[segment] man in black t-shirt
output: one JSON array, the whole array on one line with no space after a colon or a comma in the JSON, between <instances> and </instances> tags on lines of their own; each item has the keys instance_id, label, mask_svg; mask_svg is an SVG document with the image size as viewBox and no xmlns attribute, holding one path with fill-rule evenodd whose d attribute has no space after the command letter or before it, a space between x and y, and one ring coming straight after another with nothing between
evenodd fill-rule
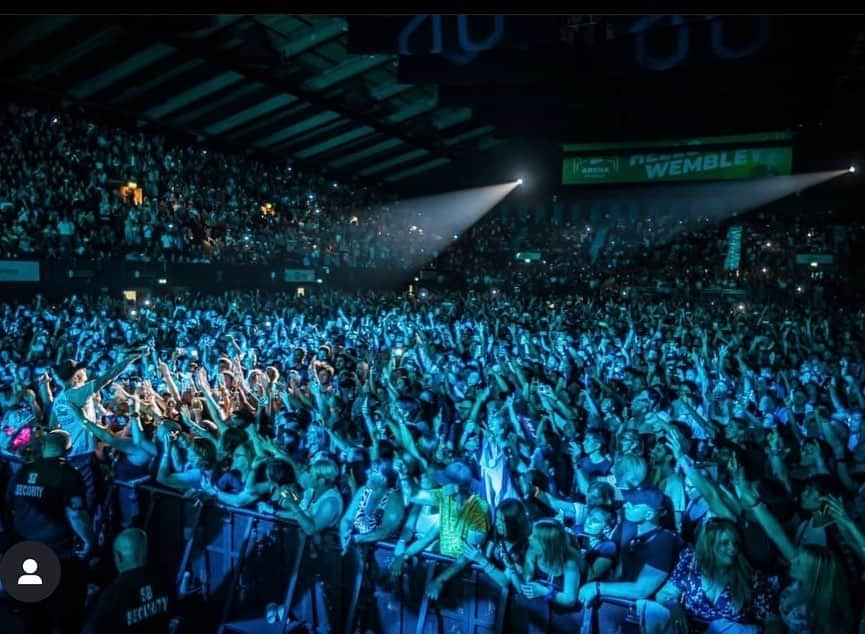
<instances>
[{"instance_id":1,"label":"man in black t-shirt","mask_svg":"<svg viewBox=\"0 0 865 634\"><path fill-rule=\"evenodd\" d=\"M173 598L158 575L151 573L146 566L148 546L146 533L139 529L132 528L122 531L116 538L113 546L115 563L119 573L118 577L99 594L87 619L83 634L114 634L125 633L156 634L168 632Z\"/></svg>"},{"instance_id":2,"label":"man in black t-shirt","mask_svg":"<svg viewBox=\"0 0 865 634\"><path fill-rule=\"evenodd\" d=\"M660 526L665 507L665 496L661 490L652 486L642 485L638 488L623 491L625 519L620 532L625 534L621 541L619 565L613 580L605 582L590 582L580 589L579 598L582 603L590 607L597 605L598 598L608 597L621 600L636 601L652 597L667 579L676 565L681 544L678 536ZM629 608L603 602L597 613L597 632L615 632L623 624ZM588 610L584 618L593 618Z\"/></svg>"},{"instance_id":3,"label":"man in black t-shirt","mask_svg":"<svg viewBox=\"0 0 865 634\"><path fill-rule=\"evenodd\" d=\"M13 514L12 527L15 541L36 541L52 547L61 563L60 584L52 596L44 601L29 607L25 615L30 632L49 632L53 625L67 632L79 632L86 591L86 566L83 558L90 552L93 542L91 517L85 508L85 485L78 471L66 462L65 456L71 446L71 438L65 430L55 430L44 436L42 457L21 467L10 484L8 495ZM76 551L75 542L76 536L83 546Z\"/></svg>"}]
</instances>

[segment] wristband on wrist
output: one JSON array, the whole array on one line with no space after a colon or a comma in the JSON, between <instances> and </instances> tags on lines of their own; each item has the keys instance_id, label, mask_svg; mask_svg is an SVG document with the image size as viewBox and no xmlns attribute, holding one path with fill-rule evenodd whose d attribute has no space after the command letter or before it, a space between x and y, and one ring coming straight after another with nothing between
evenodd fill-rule
<instances>
[{"instance_id":1,"label":"wristband on wrist","mask_svg":"<svg viewBox=\"0 0 865 634\"><path fill-rule=\"evenodd\" d=\"M546 594L543 598L545 602L551 602L555 596L556 592L556 590L554 586L550 586Z\"/></svg>"}]
</instances>

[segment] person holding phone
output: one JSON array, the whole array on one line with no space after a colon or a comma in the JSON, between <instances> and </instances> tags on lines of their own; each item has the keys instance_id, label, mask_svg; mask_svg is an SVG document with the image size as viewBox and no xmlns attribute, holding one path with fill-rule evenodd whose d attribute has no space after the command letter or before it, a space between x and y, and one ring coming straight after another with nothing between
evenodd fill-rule
<instances>
[{"instance_id":1,"label":"person holding phone","mask_svg":"<svg viewBox=\"0 0 865 634\"><path fill-rule=\"evenodd\" d=\"M852 634L854 622L851 595L847 590L853 581L845 571L839 557L828 547L811 543L801 543L802 537L800 533L798 544L791 539L779 521L759 497L752 483L747 481L741 468L733 472L732 482L736 493L744 506L752 511L756 520L773 541L790 567L789 574L791 582L779 595L779 613L788 631L807 633L835 633ZM803 505L818 510L823 503L820 495L803 493Z\"/></svg>"}]
</instances>

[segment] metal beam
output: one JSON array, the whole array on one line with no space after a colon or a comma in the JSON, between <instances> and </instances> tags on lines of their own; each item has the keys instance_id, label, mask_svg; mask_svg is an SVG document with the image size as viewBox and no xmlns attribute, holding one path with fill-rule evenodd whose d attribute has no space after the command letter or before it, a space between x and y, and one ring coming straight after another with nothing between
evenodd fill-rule
<instances>
[{"instance_id":1,"label":"metal beam","mask_svg":"<svg viewBox=\"0 0 865 634\"><path fill-rule=\"evenodd\" d=\"M168 71L150 79L150 80L129 85L126 89L116 95L109 100L112 103L127 103L132 100L137 99L149 92L157 89L172 79L183 74L205 66L201 60L190 59L190 60L176 65Z\"/></svg>"},{"instance_id":2,"label":"metal beam","mask_svg":"<svg viewBox=\"0 0 865 634\"><path fill-rule=\"evenodd\" d=\"M375 86L369 89L369 94L376 100L382 102L386 101L398 95L413 89L416 86L408 84L395 84L386 84Z\"/></svg>"},{"instance_id":3,"label":"metal beam","mask_svg":"<svg viewBox=\"0 0 865 634\"><path fill-rule=\"evenodd\" d=\"M307 104L299 102L295 102L284 107L250 120L222 134L222 136L235 142L247 145L262 137L279 131L286 125L291 125L311 116L315 110Z\"/></svg>"},{"instance_id":4,"label":"metal beam","mask_svg":"<svg viewBox=\"0 0 865 634\"><path fill-rule=\"evenodd\" d=\"M501 144L506 141L503 139L497 138L493 136L489 136L480 140L478 144L478 149L481 151L485 151Z\"/></svg>"},{"instance_id":5,"label":"metal beam","mask_svg":"<svg viewBox=\"0 0 865 634\"><path fill-rule=\"evenodd\" d=\"M278 47L282 57L286 60L326 44L340 37L349 30L345 20L340 18L316 26L310 29L297 29L306 32L295 36L294 32L286 34L266 24L258 22L271 32L288 41L285 45Z\"/></svg>"},{"instance_id":6,"label":"metal beam","mask_svg":"<svg viewBox=\"0 0 865 634\"><path fill-rule=\"evenodd\" d=\"M330 165L336 168L342 168L360 160L391 149L403 144L399 139L391 138L374 145L332 161Z\"/></svg>"},{"instance_id":7,"label":"metal beam","mask_svg":"<svg viewBox=\"0 0 865 634\"><path fill-rule=\"evenodd\" d=\"M373 165L360 171L359 174L362 176L370 176L389 169L401 163L407 162L430 154L429 150L417 149L410 152L398 155L388 160Z\"/></svg>"},{"instance_id":8,"label":"metal beam","mask_svg":"<svg viewBox=\"0 0 865 634\"><path fill-rule=\"evenodd\" d=\"M4 42L0 51L0 63L12 58L22 51L68 26L81 18L74 15L62 16L40 17L34 19L32 23L17 32Z\"/></svg>"},{"instance_id":9,"label":"metal beam","mask_svg":"<svg viewBox=\"0 0 865 634\"><path fill-rule=\"evenodd\" d=\"M174 49L161 43L157 43L144 49L120 62L114 63L105 71L83 81L78 82L70 88L69 92L79 99L85 99L101 91L148 66L174 53Z\"/></svg>"},{"instance_id":10,"label":"metal beam","mask_svg":"<svg viewBox=\"0 0 865 634\"><path fill-rule=\"evenodd\" d=\"M202 128L207 126L214 125L238 112L254 107L269 99L273 93L257 83L251 82L246 82L238 86L230 86L198 102L190 104L179 111L172 114L170 118L173 123L180 125L192 125Z\"/></svg>"},{"instance_id":11,"label":"metal beam","mask_svg":"<svg viewBox=\"0 0 865 634\"><path fill-rule=\"evenodd\" d=\"M387 118L387 121L394 124L401 123L410 119L421 115L434 109L437 105L437 99L421 99L416 102L402 108L392 115Z\"/></svg>"},{"instance_id":12,"label":"metal beam","mask_svg":"<svg viewBox=\"0 0 865 634\"><path fill-rule=\"evenodd\" d=\"M291 104L297 101L296 99L287 95L278 95L260 103L245 109L241 110L226 118L219 121L204 129L207 134L212 135L222 134L231 129L239 126L251 120L267 114L275 110Z\"/></svg>"},{"instance_id":13,"label":"metal beam","mask_svg":"<svg viewBox=\"0 0 865 634\"><path fill-rule=\"evenodd\" d=\"M469 108L458 108L442 112L433 118L433 124L436 129L441 130L459 124L472 118L472 110Z\"/></svg>"},{"instance_id":14,"label":"metal beam","mask_svg":"<svg viewBox=\"0 0 865 634\"><path fill-rule=\"evenodd\" d=\"M122 27L117 26L98 31L76 45L63 51L62 55L55 56L51 62L37 65L22 76L27 80L37 81L48 75L58 72L65 68L77 60L98 48L111 44L125 31Z\"/></svg>"},{"instance_id":15,"label":"metal beam","mask_svg":"<svg viewBox=\"0 0 865 634\"><path fill-rule=\"evenodd\" d=\"M334 85L357 75L371 70L392 60L392 56L382 55L363 55L351 57L342 63L329 69L315 77L303 82L302 88L312 92L324 90Z\"/></svg>"},{"instance_id":16,"label":"metal beam","mask_svg":"<svg viewBox=\"0 0 865 634\"><path fill-rule=\"evenodd\" d=\"M273 152L290 154L296 156L298 150L309 148L340 134L356 128L351 121L340 118L321 125L318 125L301 134L295 135L269 148Z\"/></svg>"},{"instance_id":17,"label":"metal beam","mask_svg":"<svg viewBox=\"0 0 865 634\"><path fill-rule=\"evenodd\" d=\"M331 111L324 111L305 119L294 125L288 127L263 139L258 140L252 144L260 148L265 148L273 146L283 140L328 123L340 117L338 113Z\"/></svg>"},{"instance_id":18,"label":"metal beam","mask_svg":"<svg viewBox=\"0 0 865 634\"><path fill-rule=\"evenodd\" d=\"M175 37L156 34L162 39L187 55L193 56L226 70L233 70L244 75L248 78L260 82L273 88L296 96L319 108L329 110L356 121L360 124L368 126L381 133L399 139L407 145L424 150L441 157L453 158L450 153L440 148L437 139L433 137L408 134L400 127L384 123L362 112L353 111L335 99L325 97L315 92L307 90L296 82L275 77L272 72L240 67L233 55L221 52L214 46L202 46L194 42L183 41ZM143 37L147 34L139 34Z\"/></svg>"},{"instance_id":19,"label":"metal beam","mask_svg":"<svg viewBox=\"0 0 865 634\"><path fill-rule=\"evenodd\" d=\"M463 142L472 138L486 134L494 130L495 126L488 125L468 131L454 137L446 139L444 142L446 146L452 146Z\"/></svg>"},{"instance_id":20,"label":"metal beam","mask_svg":"<svg viewBox=\"0 0 865 634\"><path fill-rule=\"evenodd\" d=\"M433 169L450 162L449 160L443 158L439 158L428 162L425 162L415 166L388 176L384 180L387 182L395 182L420 173Z\"/></svg>"},{"instance_id":21,"label":"metal beam","mask_svg":"<svg viewBox=\"0 0 865 634\"><path fill-rule=\"evenodd\" d=\"M307 159L322 153L330 149L350 142L361 137L370 135L375 131L364 125L363 127L353 129L334 137L324 142L309 148L295 152L294 155L303 159Z\"/></svg>"},{"instance_id":22,"label":"metal beam","mask_svg":"<svg viewBox=\"0 0 865 634\"><path fill-rule=\"evenodd\" d=\"M245 79L240 75L231 71L219 74L193 86L175 95L160 105L149 109L144 112L147 117L162 118L169 113L177 110L203 97L216 92L227 86L234 85Z\"/></svg>"}]
</instances>

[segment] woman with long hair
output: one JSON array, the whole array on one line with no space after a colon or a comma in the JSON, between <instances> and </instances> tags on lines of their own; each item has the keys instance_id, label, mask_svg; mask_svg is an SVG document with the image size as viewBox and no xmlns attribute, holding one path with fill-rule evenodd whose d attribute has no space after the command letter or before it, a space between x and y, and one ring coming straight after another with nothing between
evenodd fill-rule
<instances>
[{"instance_id":1,"label":"woman with long hair","mask_svg":"<svg viewBox=\"0 0 865 634\"><path fill-rule=\"evenodd\" d=\"M651 610L650 614L655 614L657 631L664 631L664 625L677 620L684 614L692 624L699 623L718 631L756 632L766 622L777 622L774 606L779 591L764 574L754 571L742 552L742 537L736 524L726 519L714 518L703 524L694 549L686 548L681 551L677 565L667 582L656 595L656 602L667 606L667 610Z\"/></svg>"},{"instance_id":2,"label":"woman with long hair","mask_svg":"<svg viewBox=\"0 0 865 634\"><path fill-rule=\"evenodd\" d=\"M854 619L848 583L853 581L846 578L845 572L837 556L827 547L811 544L795 545L778 520L758 497L752 484L746 481L740 468L734 472L732 482L743 505L753 511L755 517L790 565L790 577L792 581L781 593L779 604L780 615L789 631L805 634L848 634L854 631Z\"/></svg>"},{"instance_id":3,"label":"woman with long hair","mask_svg":"<svg viewBox=\"0 0 865 634\"><path fill-rule=\"evenodd\" d=\"M520 577L513 572L521 570L524 565L532 528L528 511L522 501L516 498L508 498L500 503L495 512L494 537L487 544L484 550L466 542L464 549L464 555L473 561L501 587L507 587L510 582L521 585Z\"/></svg>"},{"instance_id":4,"label":"woman with long hair","mask_svg":"<svg viewBox=\"0 0 865 634\"><path fill-rule=\"evenodd\" d=\"M523 596L529 599L540 598L563 607L572 608L577 605L578 590L580 585L580 554L570 546L570 540L566 528L556 520L545 519L535 523L530 540L522 575L524 581L519 589Z\"/></svg>"},{"instance_id":5,"label":"woman with long hair","mask_svg":"<svg viewBox=\"0 0 865 634\"><path fill-rule=\"evenodd\" d=\"M828 548L812 545L804 545L799 548L791 561L790 574L793 583L782 592L779 604L780 614L789 631L811 634L847 633L854 631L854 618L849 599L850 593L839 558Z\"/></svg>"}]
</instances>

